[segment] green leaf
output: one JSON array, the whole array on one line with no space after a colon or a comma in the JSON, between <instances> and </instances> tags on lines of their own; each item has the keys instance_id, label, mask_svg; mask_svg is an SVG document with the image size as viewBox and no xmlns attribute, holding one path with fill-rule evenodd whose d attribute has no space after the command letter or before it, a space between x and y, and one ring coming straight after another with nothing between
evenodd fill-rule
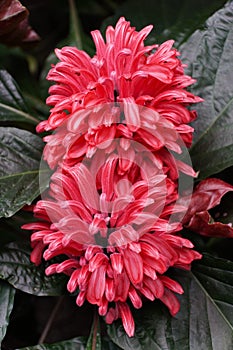
<instances>
[{"instance_id":1,"label":"green leaf","mask_svg":"<svg viewBox=\"0 0 233 350\"><path fill-rule=\"evenodd\" d=\"M23 232L21 226L26 223L32 222L36 222L34 217L33 212L29 211L21 210L19 212L10 218L1 218L0 221L0 247L1 247L5 244L9 243L13 241L20 240L25 237L25 232Z\"/></svg>"},{"instance_id":2,"label":"green leaf","mask_svg":"<svg viewBox=\"0 0 233 350\"><path fill-rule=\"evenodd\" d=\"M67 37L59 42L56 46L57 48L61 48L65 46L72 46L76 47L81 50L81 49L87 52L92 57L95 53L95 47L90 35L85 33L82 27L78 12L80 4L76 5L74 0L69 0L69 15L70 13L69 33ZM48 96L48 90L52 83L46 79L47 75L50 70L52 65L58 64L58 59L53 50L48 56L45 61L40 75L40 79L39 83L40 87L40 93L45 100ZM91 4L88 4L85 2L86 6Z\"/></svg>"},{"instance_id":3,"label":"green leaf","mask_svg":"<svg viewBox=\"0 0 233 350\"><path fill-rule=\"evenodd\" d=\"M196 29L202 27L207 18L224 5L227 0L217 0L213 1L209 0L205 1L200 0L184 1L176 0L173 6L175 6L175 22L170 25L164 29L160 36L161 40L167 40L171 38L175 39L175 46L179 47L183 43L185 42ZM170 5L172 9L172 4L170 0ZM174 8L173 10L173 17L174 15Z\"/></svg>"},{"instance_id":4,"label":"green leaf","mask_svg":"<svg viewBox=\"0 0 233 350\"><path fill-rule=\"evenodd\" d=\"M41 296L57 296L61 295L65 293L66 289L67 278L63 275L55 275L47 277L45 274L45 265L36 266L30 262L30 255L31 251L30 246L22 242L14 242L0 249L0 278L5 280L17 289L34 295Z\"/></svg>"},{"instance_id":5,"label":"green leaf","mask_svg":"<svg viewBox=\"0 0 233 350\"><path fill-rule=\"evenodd\" d=\"M84 345L85 343L85 339L82 337L78 337L72 339L56 343L52 344L44 344L26 347L19 349L22 350L84 350L86 349Z\"/></svg>"},{"instance_id":6,"label":"green leaf","mask_svg":"<svg viewBox=\"0 0 233 350\"><path fill-rule=\"evenodd\" d=\"M188 1L184 0L165 0L161 1L147 0L141 1L129 0L124 2L121 6L118 6L115 15L107 19L103 22L102 29L104 30L107 25L111 25L116 23L120 16L123 16L133 24L138 30L150 24L154 24L154 28L149 38L149 43L161 42L170 39L174 39L176 42L176 46L178 46L182 43L198 28L203 25L203 23L207 18L224 4L227 0L205 0L207 1L199 0L192 0Z\"/></svg>"},{"instance_id":7,"label":"green leaf","mask_svg":"<svg viewBox=\"0 0 233 350\"><path fill-rule=\"evenodd\" d=\"M1 307L0 312L0 347L2 341L5 336L8 324L9 324L9 319L11 312L13 308L14 302L15 289L13 288L8 284L2 281L0 281L0 303Z\"/></svg>"},{"instance_id":8,"label":"green leaf","mask_svg":"<svg viewBox=\"0 0 233 350\"><path fill-rule=\"evenodd\" d=\"M180 282L184 289L184 295L180 296L181 307L180 311L175 317L171 317L165 307L158 302L148 302L142 309L135 312L136 328L136 332L135 337L129 338L124 331L122 326L119 322L109 326L108 331L110 338L119 346L125 350L133 349L136 350L148 349L153 350L207 350L231 350L233 342L233 262L206 256L200 263L195 265L193 272L176 271L172 277Z\"/></svg>"},{"instance_id":9,"label":"green leaf","mask_svg":"<svg viewBox=\"0 0 233 350\"><path fill-rule=\"evenodd\" d=\"M102 340L102 349L105 350L118 350L122 348L119 347L108 338L110 337L102 337L101 342Z\"/></svg>"},{"instance_id":10,"label":"green leaf","mask_svg":"<svg viewBox=\"0 0 233 350\"><path fill-rule=\"evenodd\" d=\"M0 70L0 122L25 122L35 124L39 122L34 116L30 115L28 108L22 96L16 83L9 73L4 70Z\"/></svg>"},{"instance_id":11,"label":"green leaf","mask_svg":"<svg viewBox=\"0 0 233 350\"><path fill-rule=\"evenodd\" d=\"M18 230L13 226L14 224L15 223L10 220L12 219L1 219L0 224L0 247L1 247L6 244L16 240L17 238L21 237L22 231L21 229L21 232L16 231Z\"/></svg>"},{"instance_id":12,"label":"green leaf","mask_svg":"<svg viewBox=\"0 0 233 350\"><path fill-rule=\"evenodd\" d=\"M197 264L193 270L193 273L199 284L212 304L213 304L222 316L225 321L231 328L233 333L233 262L230 261L209 256L204 256L201 262Z\"/></svg>"},{"instance_id":13,"label":"green leaf","mask_svg":"<svg viewBox=\"0 0 233 350\"><path fill-rule=\"evenodd\" d=\"M44 145L41 139L37 136L27 131L9 127L0 127L0 217L7 217L11 216L26 204L30 204L40 193L39 184L39 169ZM46 170L41 171L49 175L49 171L45 169ZM45 184L41 184L42 188Z\"/></svg>"},{"instance_id":14,"label":"green leaf","mask_svg":"<svg viewBox=\"0 0 233 350\"><path fill-rule=\"evenodd\" d=\"M193 124L195 131L194 143L191 152L192 159L195 169L200 171L200 178L204 178L213 174L219 172L233 164L233 61L231 57L233 49L233 2L229 1L225 7L214 14L205 24L205 29L196 31L184 45L179 48L182 53L183 61L188 64L188 68L187 73L198 81L192 88L192 92L204 98L204 103L198 104L195 108L198 113L198 118Z\"/></svg>"}]
</instances>

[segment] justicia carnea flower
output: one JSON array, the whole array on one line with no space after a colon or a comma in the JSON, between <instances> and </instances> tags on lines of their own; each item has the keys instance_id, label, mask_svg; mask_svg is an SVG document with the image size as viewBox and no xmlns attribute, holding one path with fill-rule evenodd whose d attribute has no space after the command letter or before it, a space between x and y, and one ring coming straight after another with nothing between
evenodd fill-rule
<instances>
[{"instance_id":1,"label":"justicia carnea flower","mask_svg":"<svg viewBox=\"0 0 233 350\"><path fill-rule=\"evenodd\" d=\"M182 139L170 121L162 117L155 111L149 108L126 101L123 103L110 103L89 108L76 112L57 130L55 134L46 136L44 139L47 143L44 150L44 157L51 168L70 166L82 161L84 157L91 158L96 152L103 151L105 155L116 154L125 161L120 161L118 171L121 173L127 172L130 167L133 163L138 153L152 154L154 159L166 173L167 165L170 169L170 177L173 181L177 180L177 172L181 171L191 176L196 175L191 166L187 164L189 158L185 157L182 152L186 147ZM183 160L182 162L177 159L177 154L183 154Z\"/></svg>"},{"instance_id":2,"label":"justicia carnea flower","mask_svg":"<svg viewBox=\"0 0 233 350\"><path fill-rule=\"evenodd\" d=\"M179 309L179 303L175 295L184 293L180 284L166 275L167 270L171 267L189 269L193 260L202 258L200 254L192 249L193 245L188 239L182 238L179 232L182 227L181 223L169 219L174 212L185 211L185 207L176 205L177 194L174 190L174 183L157 169L157 173L142 170L136 163L123 175L119 175L116 169L119 158L111 155L100 168L94 177L92 173L91 163L79 163L72 167L64 168L56 171L52 177L49 191L45 197L34 206L34 214L38 221L24 225L23 228L34 231L31 238L33 250L31 259L35 264L39 264L43 256L46 261L56 256L63 256L63 261L49 266L46 270L47 275L55 273L64 273L69 276L68 291L72 292L79 291L76 301L80 307L86 300L90 303L98 306L99 315L105 316L106 323L112 323L116 318L121 318L125 330L129 336L134 336L134 322L130 309L130 303L136 308L141 308L144 299L154 300L158 299L167 305L172 315L176 314Z\"/></svg>"},{"instance_id":3,"label":"justicia carnea flower","mask_svg":"<svg viewBox=\"0 0 233 350\"><path fill-rule=\"evenodd\" d=\"M70 293L78 292L76 303L80 306L86 301L98 307L98 311L109 324L120 317L127 334L133 337L135 328L130 306L141 308L143 301L158 299L166 305L173 316L179 311L179 303L176 294L182 294L183 290L180 284L168 276L169 267L190 269L192 261L201 258L201 254L194 250L191 241L182 237L181 230L185 227L204 235L233 236L232 227L218 223L210 224L209 209L218 204L222 196L233 188L218 180L212 179L201 183L196 187L188 209L190 195L180 198L179 171L195 177L193 169L182 159L178 159L173 153L184 155L184 148L191 145L193 129L188 125L197 115L188 106L202 100L185 89L195 81L184 73L184 66L178 58L179 54L170 40L160 45L145 46L144 41L151 30L151 25L138 32L124 18L120 18L115 28L107 27L105 42L99 31L92 32L97 54L92 58L84 52L73 47L66 47L55 51L60 62L51 68L47 78L56 84L50 87L47 103L53 107L49 118L38 125L37 132L54 130L53 135L47 135L44 139L47 144L43 153L50 167L55 169L48 190L36 204L33 210L36 221L22 227L33 232L31 237L32 249L31 259L37 266L44 257L46 261L58 256L63 261L47 266L46 274L63 273L69 276L67 288Z\"/></svg>"},{"instance_id":4,"label":"justicia carnea flower","mask_svg":"<svg viewBox=\"0 0 233 350\"><path fill-rule=\"evenodd\" d=\"M173 41L169 40L160 45L145 46L144 41L151 30L152 26L145 27L138 33L122 16L117 23L115 29L109 25L106 31L106 43L98 30L92 32L92 36L96 46L96 55L92 58L86 53L74 47L65 47L55 50L56 54L60 61L52 67L48 75L47 79L56 83L49 88L50 95L47 100L47 104L53 107L48 120L41 122L37 128L37 132L52 130L56 130L55 134L45 138L48 148L45 155L51 168L56 166L56 157L52 160L48 155L53 147L61 143L66 150L68 134L78 134L79 130L75 121L80 122L80 118L85 118L86 132L74 147L90 153L94 151L95 142L99 144L106 134L114 135L116 131L116 124L120 121L113 111L99 118L99 113L85 115L84 111L108 104L118 103L124 106L123 110L132 109L125 113L125 120L122 122L131 138L150 138L151 129L155 130L154 120L161 118L170 130L179 135L187 146L191 145L193 129L188 125L197 115L186 107L192 104L203 100L185 90L189 85L193 84L195 80L184 74L184 66L178 57L180 53L173 47ZM155 112L152 119L149 113L140 113L137 106L147 107ZM159 146L151 141L152 146L157 150ZM63 144L64 131L67 137ZM94 141L93 135L97 135ZM160 147L164 146L162 141Z\"/></svg>"}]
</instances>

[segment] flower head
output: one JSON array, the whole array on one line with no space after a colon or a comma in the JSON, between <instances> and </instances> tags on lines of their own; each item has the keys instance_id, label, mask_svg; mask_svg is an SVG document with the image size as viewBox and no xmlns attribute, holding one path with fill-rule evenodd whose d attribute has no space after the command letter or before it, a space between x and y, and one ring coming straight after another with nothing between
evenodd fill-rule
<instances>
[{"instance_id":1,"label":"flower head","mask_svg":"<svg viewBox=\"0 0 233 350\"><path fill-rule=\"evenodd\" d=\"M182 227L180 223L170 219L172 213L182 211L187 208L175 205L177 197L174 193L174 187L171 181L164 175L157 172L152 174L148 171L147 177L137 165L132 166L127 174L120 175L115 171L119 158L110 156L94 177L87 164L79 163L72 167L55 172L52 178L49 192L43 200L37 202L34 209L34 214L39 221L24 225L23 229L29 229L34 231L31 238L33 250L31 258L35 264L40 264L42 256L47 260L59 255L64 257L62 262L50 265L46 270L46 274L65 273L70 277L67 287L70 292L80 290L76 301L79 306L83 304L85 300L98 306L99 314L105 317L107 323L112 323L116 318L121 318L125 329L129 336L134 335L134 324L129 305L129 301L136 308L140 308L144 299L154 300L158 299L167 305L172 315L176 314L179 309L179 303L174 293L183 293L182 287L177 282L165 275L169 267L175 267L189 269L193 260L202 258L200 254L193 250L193 244L188 240L181 237L179 233Z\"/></svg>"},{"instance_id":2,"label":"flower head","mask_svg":"<svg viewBox=\"0 0 233 350\"><path fill-rule=\"evenodd\" d=\"M92 58L86 53L74 47L64 47L60 50L56 48L56 54L60 61L50 71L47 78L57 84L50 87L50 96L47 100L48 105L53 106L49 120L40 124L38 131L55 129L66 119L75 112L89 106L95 106L99 104L115 102L122 102L126 98L131 98L137 104L153 108L165 118L171 121L175 126L184 125L195 118L195 113L187 110L186 106L201 100L185 90L187 86L191 85L195 80L184 74L182 62L178 59L179 52L172 47L174 41L170 40L160 45L145 46L143 42L153 27L151 25L137 32L122 16L114 28L109 26L106 31L106 43L98 30L92 32L92 36L96 46L96 55Z\"/></svg>"},{"instance_id":3,"label":"flower head","mask_svg":"<svg viewBox=\"0 0 233 350\"><path fill-rule=\"evenodd\" d=\"M44 138L48 145L45 153L45 157L51 167L55 167L60 158L48 156L58 143L61 157L70 145L70 139L74 148L90 155L95 151L95 144L104 139L107 133L113 137L117 132L131 138L150 140L154 134L158 124L163 124L164 130L169 128L169 135L178 135L188 147L191 143L193 129L188 125L196 116L195 112L186 108L191 104L202 101L199 97L195 96L185 89L196 80L184 74L184 66L178 57L180 53L172 47L174 42L170 40L160 45L145 46L143 42L153 27L151 25L138 32L122 17L116 25L115 29L111 26L106 29L106 42L98 30L92 32L92 36L96 46L96 55L92 58L86 53L74 47L65 47L55 50L60 61L52 67L48 75L47 79L56 83L49 88L50 95L47 100L47 104L53 107L48 120L42 122L37 126L37 131L56 130L55 134ZM167 145L160 135L160 142L151 142L151 146L156 150ZM77 142L77 138L84 123L86 129L82 131L82 138ZM119 130L116 126L119 122L125 125L125 130ZM174 147L174 140L168 147ZM124 110L124 119L120 117ZM116 108L111 108L116 103L118 104ZM75 135L76 143L72 142ZM63 143L64 132L66 137Z\"/></svg>"}]
</instances>

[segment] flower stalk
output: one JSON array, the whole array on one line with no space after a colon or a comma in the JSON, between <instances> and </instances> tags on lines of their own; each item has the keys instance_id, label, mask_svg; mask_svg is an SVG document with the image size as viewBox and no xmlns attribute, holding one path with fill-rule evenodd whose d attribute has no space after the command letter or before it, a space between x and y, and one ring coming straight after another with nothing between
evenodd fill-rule
<instances>
[{"instance_id":1,"label":"flower stalk","mask_svg":"<svg viewBox=\"0 0 233 350\"><path fill-rule=\"evenodd\" d=\"M81 25L79 19L78 12L74 0L69 0L70 16L70 30L75 40L76 45L80 50L84 47L82 47L81 28Z\"/></svg>"}]
</instances>

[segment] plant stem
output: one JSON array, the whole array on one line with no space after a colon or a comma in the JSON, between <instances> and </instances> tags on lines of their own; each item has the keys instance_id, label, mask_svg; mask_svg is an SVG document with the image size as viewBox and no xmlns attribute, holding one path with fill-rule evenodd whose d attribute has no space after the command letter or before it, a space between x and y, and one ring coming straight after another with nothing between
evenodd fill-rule
<instances>
[{"instance_id":1,"label":"plant stem","mask_svg":"<svg viewBox=\"0 0 233 350\"><path fill-rule=\"evenodd\" d=\"M45 340L49 332L53 322L62 303L64 298L64 296L60 296L58 300L53 309L49 318L41 335L39 339L38 344L42 344Z\"/></svg>"},{"instance_id":2,"label":"plant stem","mask_svg":"<svg viewBox=\"0 0 233 350\"><path fill-rule=\"evenodd\" d=\"M95 310L93 324L93 333L92 344L92 348L90 349L95 350L96 350L97 335L98 327L98 315L97 310Z\"/></svg>"},{"instance_id":3,"label":"plant stem","mask_svg":"<svg viewBox=\"0 0 233 350\"><path fill-rule=\"evenodd\" d=\"M80 23L76 6L75 5L75 1L73 0L69 0L70 18L70 27L72 32L73 30L75 39L78 49L82 50L82 41L80 31Z\"/></svg>"}]
</instances>

